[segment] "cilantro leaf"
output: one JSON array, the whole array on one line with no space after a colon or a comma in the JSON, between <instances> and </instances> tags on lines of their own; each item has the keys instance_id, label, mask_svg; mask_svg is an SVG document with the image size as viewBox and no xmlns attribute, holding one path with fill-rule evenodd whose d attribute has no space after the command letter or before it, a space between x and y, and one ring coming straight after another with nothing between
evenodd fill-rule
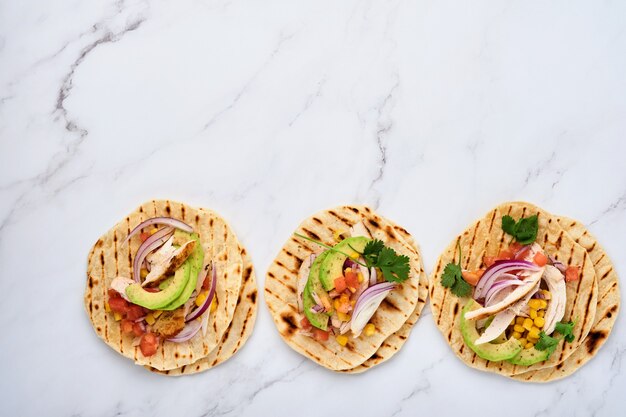
<instances>
[{"instance_id":1,"label":"cilantro leaf","mask_svg":"<svg viewBox=\"0 0 626 417\"><path fill-rule=\"evenodd\" d=\"M459 241L457 241L457 246L459 253L459 259L458 264L453 262L448 263L445 267L441 279L441 285L446 288L450 288L453 294L459 297L463 297L468 296L471 292L471 286L463 279L462 274L461 261L462 255Z\"/></svg>"},{"instance_id":2,"label":"cilantro leaf","mask_svg":"<svg viewBox=\"0 0 626 417\"><path fill-rule=\"evenodd\" d=\"M378 262L378 258L381 252L384 247L384 243L380 240L376 239L368 242L365 247L363 251L362 255L366 262L369 268L374 267Z\"/></svg>"},{"instance_id":3,"label":"cilantro leaf","mask_svg":"<svg viewBox=\"0 0 626 417\"><path fill-rule=\"evenodd\" d=\"M460 278L461 279L457 279L456 283L454 285L451 289L452 293L459 297L464 297L468 296L471 292L471 286L464 279Z\"/></svg>"},{"instance_id":4,"label":"cilantro leaf","mask_svg":"<svg viewBox=\"0 0 626 417\"><path fill-rule=\"evenodd\" d=\"M538 341L535 345L535 348L542 351L550 349L554 351L560 339L555 338L548 335L543 331L540 332L540 337Z\"/></svg>"},{"instance_id":5,"label":"cilantro leaf","mask_svg":"<svg viewBox=\"0 0 626 417\"><path fill-rule=\"evenodd\" d=\"M449 288L453 287L456 281L461 275L461 269L458 264L448 263L444 269L441 281L442 286Z\"/></svg>"},{"instance_id":6,"label":"cilantro leaf","mask_svg":"<svg viewBox=\"0 0 626 417\"><path fill-rule=\"evenodd\" d=\"M575 324L574 320L569 322L557 322L555 327L555 331L559 332L567 342L571 343L574 339L573 330Z\"/></svg>"},{"instance_id":7,"label":"cilantro leaf","mask_svg":"<svg viewBox=\"0 0 626 417\"><path fill-rule=\"evenodd\" d=\"M409 264L409 258L404 255L399 255L391 248L387 247L383 247L378 255L377 266L382 272L385 279L390 282L404 282L408 277L410 269Z\"/></svg>"},{"instance_id":8,"label":"cilantro leaf","mask_svg":"<svg viewBox=\"0 0 626 417\"><path fill-rule=\"evenodd\" d=\"M538 216L534 215L527 218L520 218L517 222L509 215L502 216L502 229L508 234L514 237L517 242L523 245L527 245L532 243L536 240L538 229Z\"/></svg>"}]
</instances>

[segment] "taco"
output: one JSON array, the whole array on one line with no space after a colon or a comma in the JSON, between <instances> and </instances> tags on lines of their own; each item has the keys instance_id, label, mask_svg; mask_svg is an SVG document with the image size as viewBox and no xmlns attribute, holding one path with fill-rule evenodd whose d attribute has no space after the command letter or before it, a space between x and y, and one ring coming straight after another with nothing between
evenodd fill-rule
<instances>
[{"instance_id":1,"label":"taco","mask_svg":"<svg viewBox=\"0 0 626 417\"><path fill-rule=\"evenodd\" d=\"M501 205L476 222L454 240L440 257L431 276L430 285L431 306L436 324L457 356L471 367L510 376L546 368L553 368L563 362L583 345L593 325L598 301L598 284L593 262L587 250L573 239L563 228L556 217L529 203L515 202Z\"/></svg>"},{"instance_id":2,"label":"taco","mask_svg":"<svg viewBox=\"0 0 626 417\"><path fill-rule=\"evenodd\" d=\"M207 356L220 344L233 319L240 295L245 267L239 242L229 226L222 218L212 211L165 200L154 200L143 204L99 239L89 253L85 297L85 307L96 333L112 348L137 363L162 371L179 368L194 363Z\"/></svg>"},{"instance_id":3,"label":"taco","mask_svg":"<svg viewBox=\"0 0 626 417\"><path fill-rule=\"evenodd\" d=\"M265 286L265 300L281 336L293 350L332 370L361 372L391 357L407 337L410 327L419 316L427 297L427 280L424 273L419 252L407 239L412 240L406 231L378 215L366 207L344 206L321 212L304 221L286 243L268 270ZM409 318L415 318L399 337L392 339L393 346L384 346L385 341L399 331Z\"/></svg>"}]
</instances>

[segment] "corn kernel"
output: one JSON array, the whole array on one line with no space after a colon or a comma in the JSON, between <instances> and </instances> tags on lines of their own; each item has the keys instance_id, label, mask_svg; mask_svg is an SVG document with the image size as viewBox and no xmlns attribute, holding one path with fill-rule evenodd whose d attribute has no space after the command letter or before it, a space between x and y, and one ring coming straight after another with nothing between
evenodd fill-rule
<instances>
[{"instance_id":1,"label":"corn kernel","mask_svg":"<svg viewBox=\"0 0 626 417\"><path fill-rule=\"evenodd\" d=\"M350 315L349 315L345 313L337 312L337 315L340 321L346 322L350 320Z\"/></svg>"},{"instance_id":2,"label":"corn kernel","mask_svg":"<svg viewBox=\"0 0 626 417\"><path fill-rule=\"evenodd\" d=\"M517 318L516 316L515 322L516 324L521 325L522 325L524 321L524 317L518 316Z\"/></svg>"},{"instance_id":3,"label":"corn kernel","mask_svg":"<svg viewBox=\"0 0 626 417\"><path fill-rule=\"evenodd\" d=\"M539 339L537 338L535 338L527 337L527 341L534 344L537 343Z\"/></svg>"},{"instance_id":4,"label":"corn kernel","mask_svg":"<svg viewBox=\"0 0 626 417\"><path fill-rule=\"evenodd\" d=\"M341 345L341 346L345 346L347 344L348 338L347 336L343 335L337 335L336 338L337 343Z\"/></svg>"},{"instance_id":5,"label":"corn kernel","mask_svg":"<svg viewBox=\"0 0 626 417\"><path fill-rule=\"evenodd\" d=\"M517 339L521 339L522 338L522 334L520 332L514 331L512 334L513 337Z\"/></svg>"},{"instance_id":6,"label":"corn kernel","mask_svg":"<svg viewBox=\"0 0 626 417\"><path fill-rule=\"evenodd\" d=\"M528 343L527 339L525 338L521 338L519 339L518 339L521 345L524 346Z\"/></svg>"},{"instance_id":7,"label":"corn kernel","mask_svg":"<svg viewBox=\"0 0 626 417\"><path fill-rule=\"evenodd\" d=\"M163 312L162 310L157 310L152 313L152 314L155 319L159 317Z\"/></svg>"},{"instance_id":8,"label":"corn kernel","mask_svg":"<svg viewBox=\"0 0 626 417\"><path fill-rule=\"evenodd\" d=\"M530 349L534 347L534 344L532 342L528 342L524 347L526 349Z\"/></svg>"},{"instance_id":9,"label":"corn kernel","mask_svg":"<svg viewBox=\"0 0 626 417\"><path fill-rule=\"evenodd\" d=\"M355 307L357 300L355 299L356 300L352 300L351 303L352 307Z\"/></svg>"},{"instance_id":10,"label":"corn kernel","mask_svg":"<svg viewBox=\"0 0 626 417\"><path fill-rule=\"evenodd\" d=\"M108 302L105 302L105 310L107 313L111 312L110 306Z\"/></svg>"},{"instance_id":11,"label":"corn kernel","mask_svg":"<svg viewBox=\"0 0 626 417\"><path fill-rule=\"evenodd\" d=\"M333 303L334 309L337 310L340 308L341 304L339 300L340 299L335 299Z\"/></svg>"},{"instance_id":12,"label":"corn kernel","mask_svg":"<svg viewBox=\"0 0 626 417\"><path fill-rule=\"evenodd\" d=\"M510 323L510 326L514 326L516 321L515 318L515 316Z\"/></svg>"},{"instance_id":13,"label":"corn kernel","mask_svg":"<svg viewBox=\"0 0 626 417\"><path fill-rule=\"evenodd\" d=\"M367 336L371 336L375 333L376 329L374 324L370 323L369 323L365 326L364 330L364 334Z\"/></svg>"},{"instance_id":14,"label":"corn kernel","mask_svg":"<svg viewBox=\"0 0 626 417\"><path fill-rule=\"evenodd\" d=\"M545 311L544 310L540 310L539 312L538 310L538 317L542 317L542 319L545 315Z\"/></svg>"},{"instance_id":15,"label":"corn kernel","mask_svg":"<svg viewBox=\"0 0 626 417\"><path fill-rule=\"evenodd\" d=\"M541 309L541 304L539 299L532 299L528 301L528 306L532 309L538 310Z\"/></svg>"},{"instance_id":16,"label":"corn kernel","mask_svg":"<svg viewBox=\"0 0 626 417\"><path fill-rule=\"evenodd\" d=\"M514 329L515 332L522 333L526 330L523 326L516 324L513 329Z\"/></svg>"},{"instance_id":17,"label":"corn kernel","mask_svg":"<svg viewBox=\"0 0 626 417\"><path fill-rule=\"evenodd\" d=\"M537 310L531 308L529 311L529 314L530 318L534 320L537 316Z\"/></svg>"},{"instance_id":18,"label":"corn kernel","mask_svg":"<svg viewBox=\"0 0 626 417\"><path fill-rule=\"evenodd\" d=\"M199 307L203 305L206 300L208 293L206 290L198 295L195 301L195 304Z\"/></svg>"},{"instance_id":19,"label":"corn kernel","mask_svg":"<svg viewBox=\"0 0 626 417\"><path fill-rule=\"evenodd\" d=\"M358 278L358 282L361 283L364 281L364 278L362 273L360 271L357 276Z\"/></svg>"},{"instance_id":20,"label":"corn kernel","mask_svg":"<svg viewBox=\"0 0 626 417\"><path fill-rule=\"evenodd\" d=\"M344 271L345 273L352 272L352 268L350 267L346 268Z\"/></svg>"},{"instance_id":21,"label":"corn kernel","mask_svg":"<svg viewBox=\"0 0 626 417\"><path fill-rule=\"evenodd\" d=\"M143 280L144 279L147 277L148 273L147 269L143 268L140 271L140 276Z\"/></svg>"},{"instance_id":22,"label":"corn kernel","mask_svg":"<svg viewBox=\"0 0 626 417\"><path fill-rule=\"evenodd\" d=\"M544 311L547 307L547 301L542 299L539 300L540 304L540 309L544 309Z\"/></svg>"},{"instance_id":23,"label":"corn kernel","mask_svg":"<svg viewBox=\"0 0 626 417\"><path fill-rule=\"evenodd\" d=\"M540 330L536 327L532 327L532 328L528 333L528 337L526 338L533 339L538 339Z\"/></svg>"},{"instance_id":24,"label":"corn kernel","mask_svg":"<svg viewBox=\"0 0 626 417\"><path fill-rule=\"evenodd\" d=\"M524 322L522 326L524 328L529 331L530 331L533 325L533 320L532 320L529 318L525 318Z\"/></svg>"},{"instance_id":25,"label":"corn kernel","mask_svg":"<svg viewBox=\"0 0 626 417\"><path fill-rule=\"evenodd\" d=\"M214 298L211 305L210 310L210 312L215 312L217 308L217 306L216 299Z\"/></svg>"},{"instance_id":26,"label":"corn kernel","mask_svg":"<svg viewBox=\"0 0 626 417\"><path fill-rule=\"evenodd\" d=\"M543 327L545 323L545 319L541 317L538 317L534 319L534 323L536 327L540 329L543 328Z\"/></svg>"},{"instance_id":27,"label":"corn kernel","mask_svg":"<svg viewBox=\"0 0 626 417\"><path fill-rule=\"evenodd\" d=\"M114 312L114 315L115 321L120 321L122 319L122 315L120 313L116 312Z\"/></svg>"},{"instance_id":28,"label":"corn kernel","mask_svg":"<svg viewBox=\"0 0 626 417\"><path fill-rule=\"evenodd\" d=\"M152 313L148 313L145 318L146 322L150 325L153 325L155 323L155 319Z\"/></svg>"},{"instance_id":29,"label":"corn kernel","mask_svg":"<svg viewBox=\"0 0 626 417\"><path fill-rule=\"evenodd\" d=\"M159 229L156 227L155 227L151 229L149 233L151 234L149 235L154 235Z\"/></svg>"},{"instance_id":30,"label":"corn kernel","mask_svg":"<svg viewBox=\"0 0 626 417\"><path fill-rule=\"evenodd\" d=\"M551 293L547 290L541 290L540 293L544 296L546 300L550 300L551 298Z\"/></svg>"}]
</instances>

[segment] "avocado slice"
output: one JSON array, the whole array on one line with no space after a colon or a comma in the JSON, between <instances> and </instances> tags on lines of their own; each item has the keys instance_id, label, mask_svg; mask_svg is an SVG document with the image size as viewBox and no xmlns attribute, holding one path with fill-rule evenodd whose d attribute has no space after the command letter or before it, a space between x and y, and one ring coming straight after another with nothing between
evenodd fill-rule
<instances>
[{"instance_id":1,"label":"avocado slice","mask_svg":"<svg viewBox=\"0 0 626 417\"><path fill-rule=\"evenodd\" d=\"M533 347L529 349L524 349L511 359L507 361L515 365L529 366L534 364L540 362L547 360L550 356L552 352L551 349L539 350Z\"/></svg>"},{"instance_id":2,"label":"avocado slice","mask_svg":"<svg viewBox=\"0 0 626 417\"><path fill-rule=\"evenodd\" d=\"M323 262L330 252L326 251L318 256L313 263L310 270L308 279L303 292L303 307L305 315L311 324L313 326L322 330L327 330L329 317L325 312L315 313L311 311L311 307L317 304L311 293L313 290L318 296L318 297L327 299L327 300L330 305L330 298L320 282L320 269Z\"/></svg>"},{"instance_id":3,"label":"avocado slice","mask_svg":"<svg viewBox=\"0 0 626 417\"><path fill-rule=\"evenodd\" d=\"M480 336L476 328L476 320L466 320L465 315L467 312L481 307L478 303L471 299L464 307L461 313L460 322L460 327L465 343L481 358L491 361L501 361L510 359L516 356L522 349L521 343L516 339L512 337L505 342L497 344L487 343L476 345L475 342Z\"/></svg>"},{"instance_id":4,"label":"avocado slice","mask_svg":"<svg viewBox=\"0 0 626 417\"><path fill-rule=\"evenodd\" d=\"M160 309L165 310L173 310L181 306L189 299L197 284L197 278L203 263L204 257L204 252L201 244L199 240L199 234L193 233L189 237L197 242L196 243L194 250L185 263L189 262L191 265L190 276L185 287L179 296L179 297L166 306Z\"/></svg>"},{"instance_id":5,"label":"avocado slice","mask_svg":"<svg viewBox=\"0 0 626 417\"><path fill-rule=\"evenodd\" d=\"M190 278L191 264L187 259L183 264L175 273L174 277L165 290L158 292L150 292L142 288L141 284L137 283L132 284L126 288L125 293L129 300L133 303L152 310L157 310L169 304L180 296Z\"/></svg>"},{"instance_id":6,"label":"avocado slice","mask_svg":"<svg viewBox=\"0 0 626 417\"><path fill-rule=\"evenodd\" d=\"M202 252L201 245L197 245L192 254L175 272L174 276L163 290L158 292L150 292L146 290L138 283L133 284L127 287L125 291L127 297L133 303L152 310L161 309L171 304L180 297L184 290L186 289L191 277L192 261L198 248ZM174 236L186 240L199 238L197 234L190 234L177 229ZM197 281L197 272L195 278ZM192 288L195 288L195 282Z\"/></svg>"},{"instance_id":7,"label":"avocado slice","mask_svg":"<svg viewBox=\"0 0 626 417\"><path fill-rule=\"evenodd\" d=\"M339 277L343 276L343 265L347 258L346 254L355 257L362 253L366 245L371 240L362 236L346 238L333 247L335 249L344 253L341 253L334 251L329 251L329 255L325 259L320 270L320 280L325 290L329 291L335 288L334 280Z\"/></svg>"}]
</instances>

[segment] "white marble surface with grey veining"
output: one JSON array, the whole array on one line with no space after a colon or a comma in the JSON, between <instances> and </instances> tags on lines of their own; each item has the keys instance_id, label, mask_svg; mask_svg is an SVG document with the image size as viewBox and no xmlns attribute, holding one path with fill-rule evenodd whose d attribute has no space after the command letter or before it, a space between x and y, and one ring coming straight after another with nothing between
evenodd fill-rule
<instances>
[{"instance_id":1,"label":"white marble surface with grey veining","mask_svg":"<svg viewBox=\"0 0 626 417\"><path fill-rule=\"evenodd\" d=\"M193 377L169 378L150 373L115 354L94 335L82 306L87 253L98 236L145 199L168 198L215 209L228 219L251 253L262 287L264 271L298 222L315 211L344 203L368 203L407 228L421 245L427 271L453 236L493 206L505 200L522 199L585 222L606 248L622 277L626 272L624 245L626 226L626 3L618 1L323 1L154 0L82 1L5 0L0 3L0 352L0 414L10 416L173 416L413 416L417 415L624 416L626 331L623 316L597 357L569 379L545 385L527 385L470 369L456 359L438 332L427 309L403 349L385 365L358 376L333 374L294 353L279 338L262 299L256 328L248 344L233 359L211 371Z\"/></svg>"}]
</instances>

